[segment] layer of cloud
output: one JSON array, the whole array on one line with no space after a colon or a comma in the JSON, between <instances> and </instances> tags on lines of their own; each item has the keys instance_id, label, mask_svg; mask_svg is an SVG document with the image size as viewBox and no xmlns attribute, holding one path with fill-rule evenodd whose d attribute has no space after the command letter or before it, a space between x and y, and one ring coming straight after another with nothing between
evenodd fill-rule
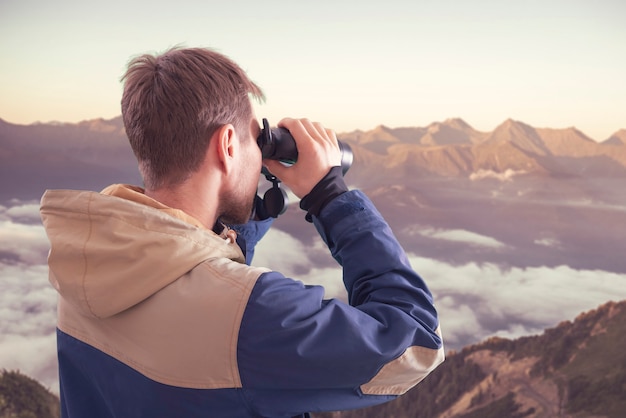
<instances>
[{"instance_id":1,"label":"layer of cloud","mask_svg":"<svg viewBox=\"0 0 626 418\"><path fill-rule=\"evenodd\" d=\"M0 259L11 259L16 262L22 262L30 264L39 264L45 262L49 248L49 243L42 225L17 223L12 220L0 220Z\"/></svg>"},{"instance_id":2,"label":"layer of cloud","mask_svg":"<svg viewBox=\"0 0 626 418\"><path fill-rule=\"evenodd\" d=\"M489 178L495 179L501 181L511 181L514 176L524 174L526 171L519 171L508 169L503 172L497 172L490 170L481 169L476 172L470 174L469 179L473 181L478 180Z\"/></svg>"},{"instance_id":3,"label":"layer of cloud","mask_svg":"<svg viewBox=\"0 0 626 418\"><path fill-rule=\"evenodd\" d=\"M17 369L28 375L37 379L54 392L58 392L58 378L55 339L56 309L56 292L47 281L47 265L4 264L0 263L0 368L11 370Z\"/></svg>"},{"instance_id":4,"label":"layer of cloud","mask_svg":"<svg viewBox=\"0 0 626 418\"><path fill-rule=\"evenodd\" d=\"M581 313L608 301L626 299L626 276L603 271L577 270L564 266L553 268L540 267L503 269L493 264L470 263L454 266L437 260L410 255L411 264L427 282L434 295L448 349L457 349L495 335L511 338L540 333L564 320L571 320ZM19 203L10 208L0 207L0 368L17 369L39 380L53 391L58 391L55 339L56 309L56 293L48 282L45 262L48 244L42 225L26 223L35 216L34 207ZM288 234L272 228L257 249L253 264L272 268L307 284L324 286L327 298L348 299L342 280L342 272L320 239L306 245ZM421 228L431 238L455 240L498 250L500 243L494 239L462 230L440 230ZM546 240L539 244L549 246L559 244Z\"/></svg>"},{"instance_id":5,"label":"layer of cloud","mask_svg":"<svg viewBox=\"0 0 626 418\"><path fill-rule=\"evenodd\" d=\"M596 270L576 270L566 266L551 268L542 267L502 269L495 265L472 263L459 266L454 266L435 260L412 256L411 261L413 266L427 281L436 299L448 346L455 349L496 335L507 338L516 338L521 336L540 333L564 320L572 320L580 313L594 308L608 301L626 300L626 275Z\"/></svg>"},{"instance_id":6,"label":"layer of cloud","mask_svg":"<svg viewBox=\"0 0 626 418\"><path fill-rule=\"evenodd\" d=\"M507 245L491 237L460 229L454 229L450 230L446 229L438 229L420 226L413 226L406 228L405 233L412 235L420 235L425 237L462 243L484 247L497 248L502 248Z\"/></svg>"},{"instance_id":7,"label":"layer of cloud","mask_svg":"<svg viewBox=\"0 0 626 418\"><path fill-rule=\"evenodd\" d=\"M0 205L0 219L10 219L22 222L36 223L40 223L39 202L22 202L18 200L13 200L10 207L7 207Z\"/></svg>"},{"instance_id":8,"label":"layer of cloud","mask_svg":"<svg viewBox=\"0 0 626 418\"><path fill-rule=\"evenodd\" d=\"M0 260L4 260L4 262L21 262L29 264L40 264L45 263L49 247L49 243L44 230L41 224L39 212L39 203L29 202L12 201L12 206L8 207L0 205Z\"/></svg>"},{"instance_id":9,"label":"layer of cloud","mask_svg":"<svg viewBox=\"0 0 626 418\"><path fill-rule=\"evenodd\" d=\"M0 205L0 368L11 370L18 370L37 379L54 392L58 394L58 370L56 356L55 334L56 318L56 292L49 283L46 261L49 245L46 235L40 220L38 203L13 200L6 206Z\"/></svg>"},{"instance_id":10,"label":"layer of cloud","mask_svg":"<svg viewBox=\"0 0 626 418\"><path fill-rule=\"evenodd\" d=\"M457 349L495 335L507 338L538 334L564 320L573 320L579 313L595 308L608 301L626 300L626 275L597 270L576 270L564 265L556 268L541 267L502 269L495 264L471 263L455 266L436 260L410 255L410 260L413 267L427 282L435 298L448 348ZM320 241L308 247L288 234L272 229L258 248L254 264L266 266L309 284L316 284L324 286L328 298L336 297L345 301L347 297L340 267L317 268L314 259L319 259L321 253L328 252ZM497 247L488 237L471 237L473 243L482 242ZM456 233L456 237L470 236ZM303 266L309 266L309 270L303 271Z\"/></svg>"},{"instance_id":11,"label":"layer of cloud","mask_svg":"<svg viewBox=\"0 0 626 418\"><path fill-rule=\"evenodd\" d=\"M549 247L559 247L561 246L561 242L557 239L551 238L543 238L534 240L534 244Z\"/></svg>"}]
</instances>

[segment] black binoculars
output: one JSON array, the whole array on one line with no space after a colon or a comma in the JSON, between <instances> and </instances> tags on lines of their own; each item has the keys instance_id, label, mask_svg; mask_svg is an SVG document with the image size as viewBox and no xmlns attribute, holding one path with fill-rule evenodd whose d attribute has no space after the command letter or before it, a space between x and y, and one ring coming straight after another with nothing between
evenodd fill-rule
<instances>
[{"instance_id":1,"label":"black binoculars","mask_svg":"<svg viewBox=\"0 0 626 418\"><path fill-rule=\"evenodd\" d=\"M270 129L267 119L263 118L263 127L261 132L257 139L257 143L262 153L262 158L267 159L278 160L291 165L297 161L298 153L294 138L288 130L281 127ZM352 165L353 159L353 155L352 150L349 145L338 141L338 144L342 154L341 167L344 175Z\"/></svg>"},{"instance_id":2,"label":"black binoculars","mask_svg":"<svg viewBox=\"0 0 626 418\"><path fill-rule=\"evenodd\" d=\"M257 139L257 143L262 153L262 158L267 159L278 160L287 164L293 164L297 161L298 153L294 138L288 130L280 127L271 129L267 120L264 117L262 130ZM271 217L275 218L286 211L288 203L287 195L284 190L280 188L280 180L263 166L262 172L268 181L272 182L272 188L268 189L261 200L262 204L257 210L257 214L262 218ZM352 165L353 159L353 155L352 150L349 145L338 141L342 157L341 161L342 173L344 175Z\"/></svg>"}]
</instances>

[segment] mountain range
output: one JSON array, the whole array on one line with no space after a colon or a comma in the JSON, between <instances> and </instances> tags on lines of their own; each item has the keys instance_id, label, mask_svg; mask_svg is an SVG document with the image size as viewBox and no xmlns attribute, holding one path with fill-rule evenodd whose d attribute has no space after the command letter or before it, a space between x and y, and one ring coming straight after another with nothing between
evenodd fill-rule
<instances>
[{"instance_id":1,"label":"mountain range","mask_svg":"<svg viewBox=\"0 0 626 418\"><path fill-rule=\"evenodd\" d=\"M534 128L521 122L508 119L490 132L478 132L460 118L433 123L424 128L388 128L382 125L368 132L357 131L343 134L341 138L356 146L355 154L378 167L383 166L390 174L454 177L468 176L482 172L487 173L519 175L523 174L556 177L597 176L603 177L626 176L626 129L621 129L600 144L575 128L558 129L544 128ZM397 167L410 166L410 170L398 172Z\"/></svg>"},{"instance_id":2,"label":"mountain range","mask_svg":"<svg viewBox=\"0 0 626 418\"><path fill-rule=\"evenodd\" d=\"M558 129L534 128L521 122L508 119L491 132L479 132L461 119L455 118L421 127L389 128L381 125L370 131L356 131L340 134L340 138L353 148L355 159L352 177L357 177L356 181L368 187L400 180L409 184L416 178L470 178L532 175L556 178L598 177L603 178L626 177L626 129L621 129L600 144L575 128ZM38 195L47 187L74 187L95 188L114 181L139 182L134 156L127 142L121 116L109 120L95 119L74 124L60 123L17 125L0 120L0 199Z\"/></svg>"},{"instance_id":3,"label":"mountain range","mask_svg":"<svg viewBox=\"0 0 626 418\"><path fill-rule=\"evenodd\" d=\"M38 199L46 188L71 188L100 190L111 182L138 182L140 178L136 166L136 161L127 140L120 116L110 120L97 119L76 124L57 123L24 125L10 124L0 119L0 202L9 198L28 199Z\"/></svg>"},{"instance_id":4,"label":"mountain range","mask_svg":"<svg viewBox=\"0 0 626 418\"><path fill-rule=\"evenodd\" d=\"M626 259L622 254L626 244L626 129L621 129L603 142L596 142L574 128L558 129L536 128L509 118L491 132L479 132L461 119L455 118L421 127L389 128L381 125L370 131L356 131L338 134L341 140L352 146L355 161L345 177L348 185L364 190L385 216L407 250L423 256L457 264L472 262L491 262L503 267L554 266L567 265L577 269L597 269L626 274ZM141 184L134 156L126 138L121 116L109 120L97 119L74 124L61 123L18 125L0 120L0 205L11 199L38 200L46 188L70 188L99 190L114 182ZM318 238L313 228L302 228L302 216L297 205L292 205L274 226L306 243ZM437 231L461 231L488 238L494 245L441 238ZM260 176L260 191L269 184ZM320 263L335 265L330 257Z\"/></svg>"}]
</instances>

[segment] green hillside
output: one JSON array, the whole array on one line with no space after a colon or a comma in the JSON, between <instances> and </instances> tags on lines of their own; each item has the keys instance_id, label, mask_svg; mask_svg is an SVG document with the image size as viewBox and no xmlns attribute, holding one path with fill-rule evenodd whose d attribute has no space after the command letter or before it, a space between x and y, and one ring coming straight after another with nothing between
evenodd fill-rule
<instances>
[{"instance_id":1,"label":"green hillside","mask_svg":"<svg viewBox=\"0 0 626 418\"><path fill-rule=\"evenodd\" d=\"M16 371L11 371L3 370L0 376L0 418L58 418L60 415L58 397L51 393L37 381Z\"/></svg>"}]
</instances>

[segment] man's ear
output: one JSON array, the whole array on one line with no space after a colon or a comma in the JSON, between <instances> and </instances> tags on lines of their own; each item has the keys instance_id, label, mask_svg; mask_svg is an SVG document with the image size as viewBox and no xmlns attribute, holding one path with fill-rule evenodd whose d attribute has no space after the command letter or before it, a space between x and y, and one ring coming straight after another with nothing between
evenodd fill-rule
<instances>
[{"instance_id":1,"label":"man's ear","mask_svg":"<svg viewBox=\"0 0 626 418\"><path fill-rule=\"evenodd\" d=\"M217 161L223 171L228 175L233 166L233 160L235 153L235 146L236 136L234 126L231 124L227 124L218 128L211 139L216 153Z\"/></svg>"}]
</instances>

